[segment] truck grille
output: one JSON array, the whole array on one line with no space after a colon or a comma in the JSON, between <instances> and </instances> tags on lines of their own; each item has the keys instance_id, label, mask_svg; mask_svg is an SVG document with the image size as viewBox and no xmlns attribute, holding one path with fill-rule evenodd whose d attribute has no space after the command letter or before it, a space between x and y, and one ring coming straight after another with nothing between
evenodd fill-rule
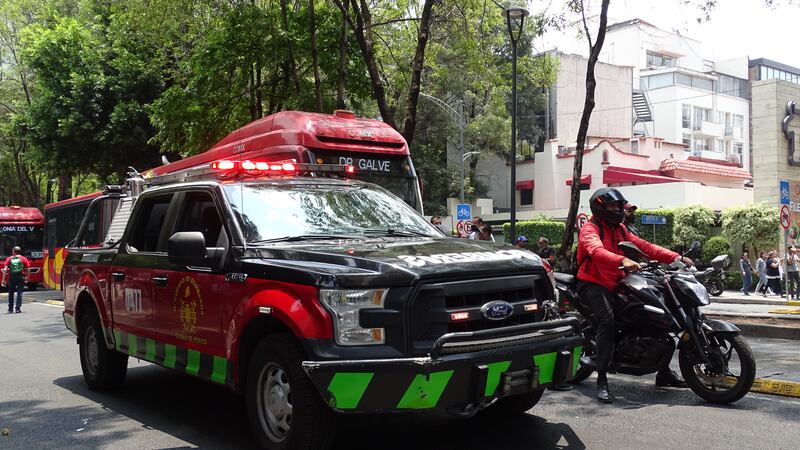
<instances>
[{"instance_id":1,"label":"truck grille","mask_svg":"<svg viewBox=\"0 0 800 450\"><path fill-rule=\"evenodd\" d=\"M425 284L421 287L412 305L411 334L415 351L424 351L429 348L435 340L446 333L478 331L532 323L541 320L542 315L538 308L542 300L553 296L544 294L545 280L539 275L520 276ZM482 314L481 309L486 303L501 300L510 304L513 308L513 313L507 318L500 320L489 320Z\"/></svg>"}]
</instances>

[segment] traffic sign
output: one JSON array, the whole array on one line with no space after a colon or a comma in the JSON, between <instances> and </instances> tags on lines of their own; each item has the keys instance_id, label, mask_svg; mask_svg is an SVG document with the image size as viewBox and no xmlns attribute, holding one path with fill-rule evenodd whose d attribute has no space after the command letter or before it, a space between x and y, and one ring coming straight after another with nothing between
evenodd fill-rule
<instances>
[{"instance_id":1,"label":"traffic sign","mask_svg":"<svg viewBox=\"0 0 800 450\"><path fill-rule=\"evenodd\" d=\"M471 218L471 204L458 204L456 210L457 214L456 215L457 220L467 220Z\"/></svg>"},{"instance_id":2,"label":"traffic sign","mask_svg":"<svg viewBox=\"0 0 800 450\"><path fill-rule=\"evenodd\" d=\"M790 182L785 180L780 180L780 204L785 205L790 204Z\"/></svg>"},{"instance_id":3,"label":"traffic sign","mask_svg":"<svg viewBox=\"0 0 800 450\"><path fill-rule=\"evenodd\" d=\"M647 225L667 225L667 216L649 215L642 215L641 220L642 224Z\"/></svg>"},{"instance_id":4,"label":"traffic sign","mask_svg":"<svg viewBox=\"0 0 800 450\"><path fill-rule=\"evenodd\" d=\"M463 221L459 220L456 224L456 230L460 237L464 238L468 237L472 232L472 222L469 220Z\"/></svg>"},{"instance_id":5,"label":"traffic sign","mask_svg":"<svg viewBox=\"0 0 800 450\"><path fill-rule=\"evenodd\" d=\"M784 230L788 230L790 226L789 206L787 205L782 205L780 212L780 221L781 225Z\"/></svg>"},{"instance_id":6,"label":"traffic sign","mask_svg":"<svg viewBox=\"0 0 800 450\"><path fill-rule=\"evenodd\" d=\"M581 213L577 215L576 222L576 227L579 231L588 221L588 217L585 213Z\"/></svg>"}]
</instances>

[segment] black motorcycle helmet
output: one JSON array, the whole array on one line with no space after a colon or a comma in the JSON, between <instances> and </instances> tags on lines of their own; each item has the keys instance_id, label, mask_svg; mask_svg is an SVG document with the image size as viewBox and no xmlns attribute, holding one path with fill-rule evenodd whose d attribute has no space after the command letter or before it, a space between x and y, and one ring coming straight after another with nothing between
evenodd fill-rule
<instances>
[{"instance_id":1,"label":"black motorcycle helmet","mask_svg":"<svg viewBox=\"0 0 800 450\"><path fill-rule=\"evenodd\" d=\"M592 214L601 220L614 225L622 223L624 219L624 206L627 202L623 195L616 189L612 188L600 188L591 196L589 201ZM618 211L610 211L606 209L606 205L615 202L619 205Z\"/></svg>"}]
</instances>

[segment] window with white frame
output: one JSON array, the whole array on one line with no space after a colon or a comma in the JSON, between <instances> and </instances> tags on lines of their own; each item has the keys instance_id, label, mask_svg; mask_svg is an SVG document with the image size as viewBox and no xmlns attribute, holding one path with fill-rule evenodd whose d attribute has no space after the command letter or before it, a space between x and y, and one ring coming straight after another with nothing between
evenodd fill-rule
<instances>
[{"instance_id":1,"label":"window with white frame","mask_svg":"<svg viewBox=\"0 0 800 450\"><path fill-rule=\"evenodd\" d=\"M662 67L674 67L675 65L676 59L670 56L655 52L651 51L646 51L646 60L647 66Z\"/></svg>"},{"instance_id":2,"label":"window with white frame","mask_svg":"<svg viewBox=\"0 0 800 450\"><path fill-rule=\"evenodd\" d=\"M682 136L682 143L686 145L685 151L690 151L692 148L692 142L691 135L687 133L683 133Z\"/></svg>"},{"instance_id":3,"label":"window with white frame","mask_svg":"<svg viewBox=\"0 0 800 450\"><path fill-rule=\"evenodd\" d=\"M734 114L732 118L732 124L734 131L735 132L739 132L736 134L740 137L743 136L743 127L744 119L743 115L740 115Z\"/></svg>"},{"instance_id":4,"label":"window with white frame","mask_svg":"<svg viewBox=\"0 0 800 450\"><path fill-rule=\"evenodd\" d=\"M631 140L630 141L630 152L635 154L639 154L639 140L637 139L633 139Z\"/></svg>"},{"instance_id":5,"label":"window with white frame","mask_svg":"<svg viewBox=\"0 0 800 450\"><path fill-rule=\"evenodd\" d=\"M682 104L682 128L687 129L692 129L691 120L691 112L692 114L691 106L687 104Z\"/></svg>"},{"instance_id":6,"label":"window with white frame","mask_svg":"<svg viewBox=\"0 0 800 450\"><path fill-rule=\"evenodd\" d=\"M710 147L708 139L697 139L693 141L694 143L694 151L697 152L709 151Z\"/></svg>"},{"instance_id":7,"label":"window with white frame","mask_svg":"<svg viewBox=\"0 0 800 450\"><path fill-rule=\"evenodd\" d=\"M742 155L743 151L743 143L734 143L732 153Z\"/></svg>"}]
</instances>

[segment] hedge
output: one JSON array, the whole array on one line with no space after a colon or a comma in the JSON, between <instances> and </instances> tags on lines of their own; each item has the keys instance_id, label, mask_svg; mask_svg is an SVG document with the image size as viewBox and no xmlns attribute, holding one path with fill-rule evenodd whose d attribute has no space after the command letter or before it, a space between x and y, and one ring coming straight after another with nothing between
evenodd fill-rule
<instances>
[{"instance_id":1,"label":"hedge","mask_svg":"<svg viewBox=\"0 0 800 450\"><path fill-rule=\"evenodd\" d=\"M527 238L531 248L536 248L535 244L539 237L543 236L549 240L552 247L560 243L566 226L565 223L556 221L535 220L533 221L518 221L516 227L517 236L522 235ZM504 223L502 228L505 242L510 243L514 243L509 235L510 231L510 223Z\"/></svg>"},{"instance_id":2,"label":"hedge","mask_svg":"<svg viewBox=\"0 0 800 450\"><path fill-rule=\"evenodd\" d=\"M673 229L675 221L674 216L674 209L664 209L644 210L636 209L636 221L635 225L644 239L663 247L669 248L673 248L674 244L673 237ZM667 225L645 225L641 223L642 215L655 215L667 217ZM654 228L655 230L655 239L654 236Z\"/></svg>"},{"instance_id":3,"label":"hedge","mask_svg":"<svg viewBox=\"0 0 800 450\"><path fill-rule=\"evenodd\" d=\"M714 257L725 254L729 255L729 256L733 262L738 263L738 261L733 261L733 257L731 255L731 249L729 241L724 236L715 236L708 239L702 246L701 257L704 262L709 263Z\"/></svg>"}]
</instances>

